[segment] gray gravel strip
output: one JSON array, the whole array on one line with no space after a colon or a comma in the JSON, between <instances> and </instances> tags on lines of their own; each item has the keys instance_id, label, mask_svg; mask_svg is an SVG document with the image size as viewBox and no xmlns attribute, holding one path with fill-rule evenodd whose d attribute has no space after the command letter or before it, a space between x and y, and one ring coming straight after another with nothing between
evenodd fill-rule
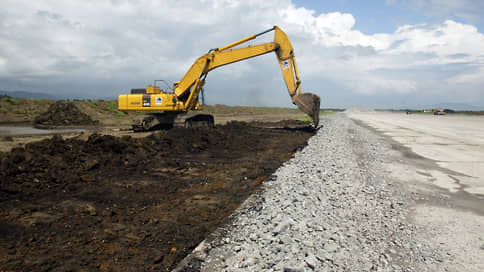
<instances>
[{"instance_id":1,"label":"gray gravel strip","mask_svg":"<svg viewBox=\"0 0 484 272\"><path fill-rule=\"evenodd\" d=\"M389 161L391 146L382 138L370 131L355 124L343 114L337 114L321 119L323 127L310 139L307 146L276 171L272 179L263 183L261 192L250 197L232 216L230 222L220 228L200 245L176 270L183 271L425 271L428 264L438 262L442 259L429 247L413 239L418 229L406 221L410 199L402 186L389 180L383 164Z\"/></svg>"}]
</instances>

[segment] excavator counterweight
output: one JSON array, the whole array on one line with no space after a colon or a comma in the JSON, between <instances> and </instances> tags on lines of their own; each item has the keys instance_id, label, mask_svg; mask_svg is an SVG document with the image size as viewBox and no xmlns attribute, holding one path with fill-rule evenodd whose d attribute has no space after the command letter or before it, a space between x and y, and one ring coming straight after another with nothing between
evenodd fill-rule
<instances>
[{"instance_id":1,"label":"excavator counterweight","mask_svg":"<svg viewBox=\"0 0 484 272\"><path fill-rule=\"evenodd\" d=\"M295 59L293 48L287 35L279 27L275 26L258 34L252 35L222 47L212 49L196 60L180 81L174 84L172 92L163 92L156 84L147 86L145 90L141 89L133 89L131 94L120 95L118 99L118 109L123 110L148 111L152 112L141 118L137 119L133 125L135 131L150 130L157 126L182 126L186 127L202 125L213 126L213 116L206 114L197 114L189 111L199 110L199 95L205 82L208 72L219 67L268 53L275 52L292 102L303 112L312 118L315 128L319 122L320 97L311 93L302 93L300 81ZM234 47L256 38L271 31L275 32L273 42L239 48Z\"/></svg>"}]
</instances>

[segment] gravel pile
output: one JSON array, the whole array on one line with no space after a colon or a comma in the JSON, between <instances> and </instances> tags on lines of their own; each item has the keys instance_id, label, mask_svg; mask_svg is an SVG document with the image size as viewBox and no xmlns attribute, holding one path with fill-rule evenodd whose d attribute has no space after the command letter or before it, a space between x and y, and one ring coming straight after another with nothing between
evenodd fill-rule
<instances>
[{"instance_id":1,"label":"gravel pile","mask_svg":"<svg viewBox=\"0 0 484 272\"><path fill-rule=\"evenodd\" d=\"M391 147L385 140L366 129L356 125L343 114L337 114L321 120L322 127L315 136L311 138L307 146L277 170L272 179L264 183L261 192L250 197L225 226L220 228L208 238L177 268L182 271L366 271L425 271L430 264L442 261L441 257L431 248L416 241L414 236L419 229L406 221L410 198L402 186L389 180L382 164L389 160Z\"/></svg>"}]
</instances>

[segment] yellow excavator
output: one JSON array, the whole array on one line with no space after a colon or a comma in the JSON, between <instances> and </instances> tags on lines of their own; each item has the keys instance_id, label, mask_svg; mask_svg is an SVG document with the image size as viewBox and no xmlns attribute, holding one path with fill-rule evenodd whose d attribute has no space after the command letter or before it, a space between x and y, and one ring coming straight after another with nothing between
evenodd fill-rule
<instances>
[{"instance_id":1,"label":"yellow excavator","mask_svg":"<svg viewBox=\"0 0 484 272\"><path fill-rule=\"evenodd\" d=\"M275 51L288 91L293 103L313 120L315 128L319 121L320 97L311 93L302 93L300 81L292 45L287 35L279 27L275 26L258 34L252 35L222 47L211 49L204 55L198 58L181 80L174 83L171 91L160 89L155 83L143 89L132 89L130 94L119 95L118 102L118 109L124 111L151 111L151 113L138 117L132 126L134 131L147 131L161 126L170 127L214 126L214 119L212 115L200 112L199 95L205 82L208 72L221 66L269 53ZM232 49L239 45L274 30L274 41L268 43Z\"/></svg>"}]
</instances>

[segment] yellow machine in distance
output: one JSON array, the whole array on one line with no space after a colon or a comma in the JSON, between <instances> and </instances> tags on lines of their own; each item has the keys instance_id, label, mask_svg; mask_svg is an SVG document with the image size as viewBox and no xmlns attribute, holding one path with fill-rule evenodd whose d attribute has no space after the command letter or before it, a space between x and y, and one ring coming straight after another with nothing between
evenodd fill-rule
<instances>
[{"instance_id":1,"label":"yellow machine in distance","mask_svg":"<svg viewBox=\"0 0 484 272\"><path fill-rule=\"evenodd\" d=\"M202 126L213 126L214 120L212 115L188 111L199 110L199 95L204 84L208 72L221 66L269 53L275 51L292 102L302 111L311 117L317 127L319 120L320 97L311 93L302 93L300 81L292 45L287 35L276 25L272 28L222 47L211 49L204 55L198 58L181 80L175 83L171 93L161 90L159 86L150 85L143 89L132 89L130 94L119 95L118 102L119 110L127 111L131 110L138 111L159 111L154 113L150 113L137 119L133 125L134 131L145 131L160 125L181 127ZM271 31L274 31L274 42L232 49L234 47Z\"/></svg>"}]
</instances>

